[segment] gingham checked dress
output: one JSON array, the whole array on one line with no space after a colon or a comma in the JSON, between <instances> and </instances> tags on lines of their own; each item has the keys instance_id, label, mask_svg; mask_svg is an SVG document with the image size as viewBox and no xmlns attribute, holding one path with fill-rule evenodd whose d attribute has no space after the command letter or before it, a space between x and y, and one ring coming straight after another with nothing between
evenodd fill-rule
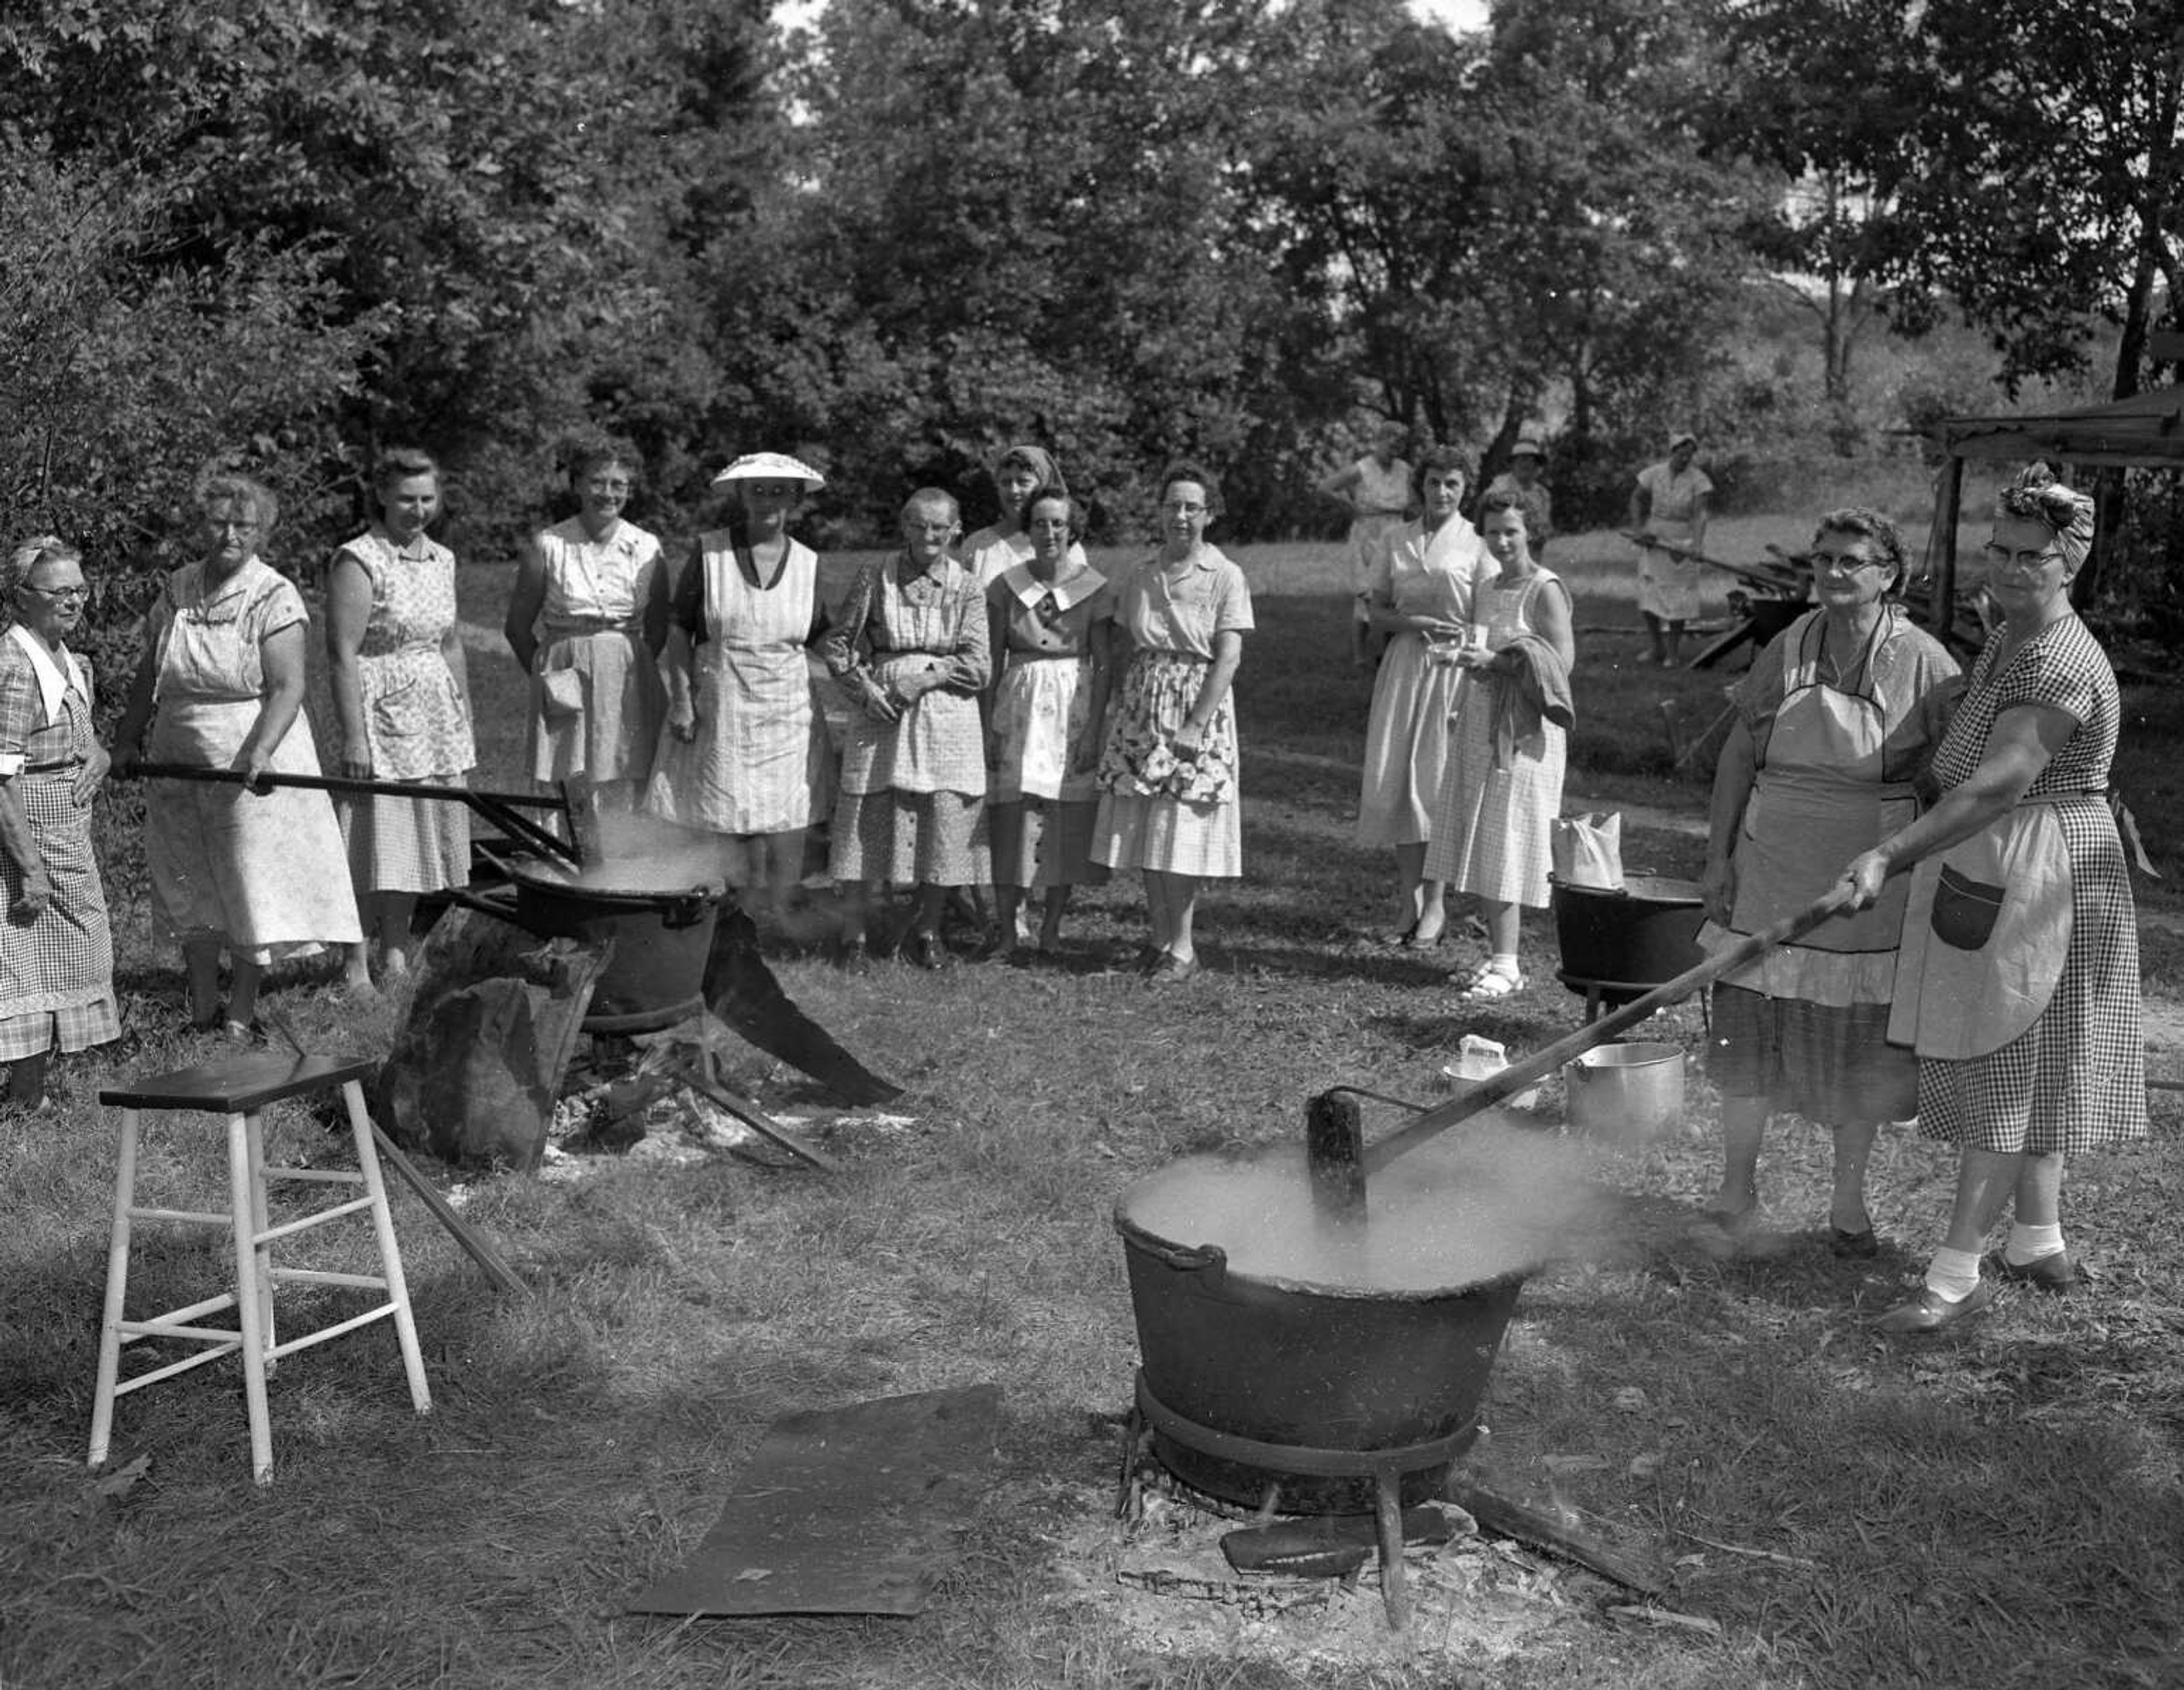
<instances>
[{"instance_id":1,"label":"gingham checked dress","mask_svg":"<svg viewBox=\"0 0 2184 1690\"><path fill-rule=\"evenodd\" d=\"M2025 1030L1988 1054L1955 1060L1921 1056L1918 1100L1921 1133L1948 1142L2000 1152L2074 1153L2146 1135L2144 1051L2136 916L2122 848L2105 794L2120 727L2120 700L2112 667L2098 644L2074 613L2042 629L2004 665L2000 633L1991 639L1976 661L1964 700L1936 754L1933 774L1944 792L1966 781L1981 763L1997 717L2013 706L2044 704L2069 714L2079 725L2029 789L2022 804L2048 804L2059 823L2071 878L2068 946L2048 1006ZM1915 879L1897 984L1898 1003L1925 989L1929 940L1920 928L1928 903ZM1938 860L1920 865L1919 877L1935 878ZM1991 966L2008 969L2014 960L2004 955Z\"/></svg>"},{"instance_id":2,"label":"gingham checked dress","mask_svg":"<svg viewBox=\"0 0 2184 1690\"><path fill-rule=\"evenodd\" d=\"M1560 810L1567 756L1567 729L1542 717L1536 736L1518 741L1508 767L1495 767L1493 686L1474 683L1463 689L1457 707L1451 764L1443 784L1441 813L1428 844L1424 875L1446 882L1448 890L1537 908L1549 904L1551 862L1550 824ZM1565 590L1554 572L1538 567L1520 582L1498 578L1479 583L1474 603L1489 625L1489 645L1496 651L1521 634L1538 632L1534 613L1540 592Z\"/></svg>"},{"instance_id":3,"label":"gingham checked dress","mask_svg":"<svg viewBox=\"0 0 2184 1690\"><path fill-rule=\"evenodd\" d=\"M0 772L24 810L52 888L51 900L35 922L23 925L4 917L20 891L22 874L14 863L0 856L0 1061L14 1062L52 1048L70 1052L115 1039L120 1031L113 985L113 958L108 911L91 839L92 806L72 795L77 774L93 746L92 681L87 664L63 647L52 651L45 675L28 644L36 638L18 624L0 639Z\"/></svg>"},{"instance_id":4,"label":"gingham checked dress","mask_svg":"<svg viewBox=\"0 0 2184 1690\"><path fill-rule=\"evenodd\" d=\"M383 531L376 528L345 545L338 555L356 561L369 578L373 597L358 657L358 684L373 778L459 787L476 760L471 721L442 647L456 619L454 555L427 539L421 555L405 555ZM460 801L382 797L342 798L336 808L348 847L353 878L359 892L429 892L467 884L471 874L468 811Z\"/></svg>"}]
</instances>

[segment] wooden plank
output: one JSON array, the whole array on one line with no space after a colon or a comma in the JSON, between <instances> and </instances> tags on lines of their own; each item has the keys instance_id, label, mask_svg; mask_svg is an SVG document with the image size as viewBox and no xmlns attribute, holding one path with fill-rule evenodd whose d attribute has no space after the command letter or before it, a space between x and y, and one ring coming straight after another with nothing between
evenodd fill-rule
<instances>
[{"instance_id":1,"label":"wooden plank","mask_svg":"<svg viewBox=\"0 0 2184 1690\"><path fill-rule=\"evenodd\" d=\"M1452 1474L1443 1487L1445 1498L1468 1510L1483 1528L1563 1555L1629 1588L1652 1596L1666 1592L1670 1585L1666 1572L1659 1565L1613 1547L1548 1514L1503 1497L1458 1475Z\"/></svg>"},{"instance_id":2,"label":"wooden plank","mask_svg":"<svg viewBox=\"0 0 2184 1690\"><path fill-rule=\"evenodd\" d=\"M666 1615L876 1614L909 1616L924 1610L932 1579L956 1553L959 1535L991 1473L1000 1397L997 1386L980 1386L897 1397L789 1415L776 1421L739 1475L718 1520L682 1569L656 1581L629 1601L630 1612Z\"/></svg>"}]
</instances>

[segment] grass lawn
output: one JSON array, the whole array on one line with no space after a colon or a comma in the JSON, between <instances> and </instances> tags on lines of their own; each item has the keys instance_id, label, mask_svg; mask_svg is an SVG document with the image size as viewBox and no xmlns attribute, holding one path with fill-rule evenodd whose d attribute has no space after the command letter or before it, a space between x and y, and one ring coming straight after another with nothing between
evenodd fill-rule
<instances>
[{"instance_id":1,"label":"grass lawn","mask_svg":"<svg viewBox=\"0 0 2184 1690\"><path fill-rule=\"evenodd\" d=\"M1724 1264L1685 1241L1690 1213L1713 1188L1714 1104L1694 1063L1687 1120L1658 1143L1587 1148L1610 1224L1526 1287L1488 1397L1482 1475L1675 1565L1674 1609L1712 1628L1616 1612L1629 1598L1593 1576L1518 1556L1496 1599L1523 1609L1521 1648L1357 1645L1330 1655L1303 1631L1170 1598L1168 1631L1125 1617L1097 1556L1136 1345L1110 1208L1120 1188L1187 1150L1295 1138L1307 1095L1340 1082L1423 1100L1468 1030L1532 1051L1577 1025L1580 1001L1556 984L1551 924L1527 923L1527 990L1488 1009L1458 1006L1443 984L1464 952L1422 958L1384 948L1392 864L1351 838L1368 684L1348 669L1333 548L1241 548L1259 612L1240 680L1248 877L1206 897L1200 923L1209 971L1187 990L1151 994L1100 963L1139 931L1134 883L1089 895L1072 918L1072 968L838 974L815 958L779 962L786 989L857 1054L909 1088L896 1130L847 1118L816 1131L845 1169L834 1178L716 1157L677 1167L635 1155L573 1181L475 1178L465 1207L533 1287L528 1302L502 1301L406 1191L394 1196L436 1412L411 1415L389 1336L377 1331L298 1357L274 1377L275 1484L249 1486L238 1378L217 1365L122 1402L108 1473L84 1472L111 1184L111 1131L92 1100L101 1074L190 1061L217 1047L183 1029L175 960L148 943L139 884L117 877L127 1038L65 1073L58 1111L0 1125L0 1684L41 1687L1130 1687L1436 1690L1459 1686L2164 1686L2184 1682L2184 1233L2175 1093L2157 1093L2153 1142L2072 1163L2069 1228L2098 1282L2065 1301L2013 1293L1960 1335L1921 1346L1877 1342L1864 1323L1898 1296L1942 1229L1953 1166L1942 1149L1897 1132L1875 1152L1872 1200L1887 1247L1875 1263L1836 1263L1812 1235L1825 1221L1826 1146L1810 1129L1778 1124L1763 1171L1779 1252ZM1002 1428L973 1526L920 1619L673 1622L623 1615L622 1602L692 1550L770 1420L794 1410L988 1380L1004 1392ZM1669 766L1662 699L1703 722L1728 676L1643 670L1619 542L1594 535L1557 550L1578 592L1580 652L1571 796L1624 810L1628 865L1694 873L1703 777ZM2154 1071L2178 1072L2180 1028L2178 694L2134 689L2124 773L2166 879L2145 895ZM209 1123L152 1133L142 1180L181 1207L213 1202L221 1178ZM141 1238L134 1307L179 1303L222 1271L203 1241L155 1228ZM473 656L491 782L512 775L517 706L512 665L482 630ZM309 1039L366 1050L389 1029L302 979L280 993ZM1796 522L1719 522L1725 555L1806 538ZM497 628L507 571L465 572L467 616ZM275 1156L333 1154L316 1125L276 1108ZM772 1102L795 1102L795 1079L745 1052L738 1076ZM1686 1006L1647 1029L1698 1051L1702 1023Z\"/></svg>"}]
</instances>

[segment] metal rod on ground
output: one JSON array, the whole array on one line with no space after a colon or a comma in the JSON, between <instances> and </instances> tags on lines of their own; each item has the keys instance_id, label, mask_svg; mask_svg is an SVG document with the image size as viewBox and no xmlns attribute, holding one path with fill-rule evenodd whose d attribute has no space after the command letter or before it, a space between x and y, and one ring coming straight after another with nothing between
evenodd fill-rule
<instances>
[{"instance_id":1,"label":"metal rod on ground","mask_svg":"<svg viewBox=\"0 0 2184 1690\"><path fill-rule=\"evenodd\" d=\"M1578 1031L1514 1063L1453 1098L1427 1111L1363 1151L1362 1168L1368 1178L1401 1155L1486 1107L1506 1100L1658 1010L1676 1002L1781 945L1792 941L1847 909L1850 894L1838 887L1803 909L1741 940Z\"/></svg>"},{"instance_id":2,"label":"metal rod on ground","mask_svg":"<svg viewBox=\"0 0 2184 1690\"><path fill-rule=\"evenodd\" d=\"M755 1104L727 1090L686 1063L672 1063L663 1065L661 1073L683 1085L808 1163L827 1173L839 1173L840 1165L822 1152L805 1144L767 1119Z\"/></svg>"}]
</instances>

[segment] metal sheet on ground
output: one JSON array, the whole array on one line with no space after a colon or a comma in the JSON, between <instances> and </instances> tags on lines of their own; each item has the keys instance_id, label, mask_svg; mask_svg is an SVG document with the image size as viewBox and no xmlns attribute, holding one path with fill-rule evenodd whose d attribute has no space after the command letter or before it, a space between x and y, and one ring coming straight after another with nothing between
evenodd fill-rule
<instances>
[{"instance_id":1,"label":"metal sheet on ground","mask_svg":"<svg viewBox=\"0 0 2184 1690\"><path fill-rule=\"evenodd\" d=\"M654 1584L627 1604L634 1613L716 1615L804 1614L916 1615L926 1607L931 1576L954 1553L953 1534L966 1520L989 1470L1000 1399L997 1386L978 1386L909 1395L798 1414L777 1420L740 1475L720 1517L683 1568Z\"/></svg>"}]
</instances>

